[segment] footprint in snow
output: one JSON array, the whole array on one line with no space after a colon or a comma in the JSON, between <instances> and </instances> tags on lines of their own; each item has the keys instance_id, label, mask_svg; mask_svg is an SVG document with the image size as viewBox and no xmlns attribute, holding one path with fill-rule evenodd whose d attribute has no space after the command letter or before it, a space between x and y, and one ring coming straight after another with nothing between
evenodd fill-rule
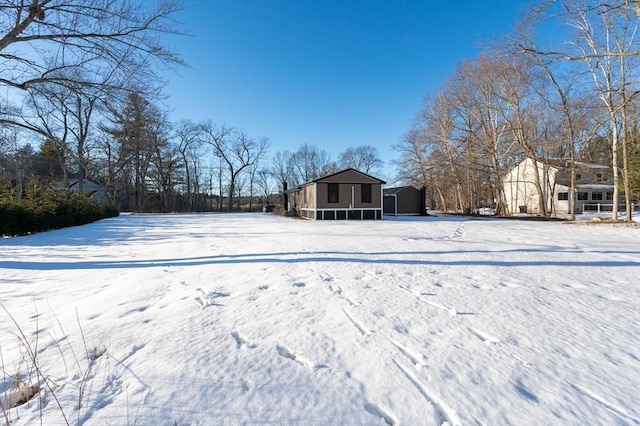
<instances>
[{"instance_id":1,"label":"footprint in snow","mask_svg":"<svg viewBox=\"0 0 640 426\"><path fill-rule=\"evenodd\" d=\"M317 364L303 356L295 353L285 347L280 345L276 345L276 350L280 356L296 362L304 366L313 370L317 370L329 368L329 366L322 364Z\"/></svg>"},{"instance_id":2,"label":"footprint in snow","mask_svg":"<svg viewBox=\"0 0 640 426\"><path fill-rule=\"evenodd\" d=\"M233 337L237 344L237 348L240 349L245 346L252 349L256 347L257 347L257 345L251 342L239 334L239 333L235 331L231 333L232 338Z\"/></svg>"},{"instance_id":3,"label":"footprint in snow","mask_svg":"<svg viewBox=\"0 0 640 426\"><path fill-rule=\"evenodd\" d=\"M210 306L224 306L216 301L216 300L220 298L225 298L230 296L230 293L221 291L215 291L207 292L200 288L198 288L195 290L201 292L203 296L196 296L194 299L200 304L203 309Z\"/></svg>"}]
</instances>

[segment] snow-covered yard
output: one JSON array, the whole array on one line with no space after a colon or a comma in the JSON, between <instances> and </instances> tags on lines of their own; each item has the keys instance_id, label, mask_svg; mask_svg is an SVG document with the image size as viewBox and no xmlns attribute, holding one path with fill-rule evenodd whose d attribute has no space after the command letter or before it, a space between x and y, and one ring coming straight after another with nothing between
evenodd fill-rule
<instances>
[{"instance_id":1,"label":"snow-covered yard","mask_svg":"<svg viewBox=\"0 0 640 426\"><path fill-rule=\"evenodd\" d=\"M41 424L149 425L224 424L599 425L640 425L640 227L626 225L515 221L453 217L399 218L375 222L312 222L262 214L222 215L126 215L85 226L0 241L0 397L4 404L15 395L15 384L43 388L28 404L6 411L0 421L20 425ZM33 356L46 382L35 374Z\"/></svg>"}]
</instances>

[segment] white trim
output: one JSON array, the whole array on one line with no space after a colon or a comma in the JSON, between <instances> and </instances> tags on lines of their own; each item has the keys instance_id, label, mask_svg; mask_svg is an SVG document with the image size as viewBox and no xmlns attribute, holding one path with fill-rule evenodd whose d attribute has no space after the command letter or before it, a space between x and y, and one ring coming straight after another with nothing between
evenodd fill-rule
<instances>
[{"instance_id":1,"label":"white trim","mask_svg":"<svg viewBox=\"0 0 640 426\"><path fill-rule=\"evenodd\" d=\"M351 203L349 207L350 210L352 210L354 209L355 201L355 185L351 185Z\"/></svg>"},{"instance_id":2,"label":"white trim","mask_svg":"<svg viewBox=\"0 0 640 426\"><path fill-rule=\"evenodd\" d=\"M360 215L360 220L382 220L384 213L382 208L355 208L351 209L347 207L341 207L337 208L325 208L321 209L303 208L299 208L300 212L306 212L311 213L312 217L308 217L302 214L299 216L305 219L312 220L317 220L317 213L322 211L323 219L321 220L328 220L324 218L324 212L334 212L334 220L342 220L337 218L337 211L344 211L347 215L347 216L344 220L355 220L353 219L348 219L348 212L358 211L362 213L366 211L380 212L380 219L377 218L377 214L374 214L374 219L365 219L363 214Z\"/></svg>"}]
</instances>

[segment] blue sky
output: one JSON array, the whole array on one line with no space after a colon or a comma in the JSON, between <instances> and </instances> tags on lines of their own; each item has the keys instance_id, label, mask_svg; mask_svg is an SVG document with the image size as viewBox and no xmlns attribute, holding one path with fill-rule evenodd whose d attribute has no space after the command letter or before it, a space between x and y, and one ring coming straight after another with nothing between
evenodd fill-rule
<instances>
[{"instance_id":1,"label":"blue sky","mask_svg":"<svg viewBox=\"0 0 640 426\"><path fill-rule=\"evenodd\" d=\"M271 142L270 155L283 150L296 151L304 142L327 151L335 161L347 147L374 145L386 163L396 156L391 148L410 127L425 95L442 86L461 60L472 59L478 55L483 44L510 31L525 1L509 0L423 0L419 1L341 0L186 0L186 9L179 18L191 36L172 38L168 44L181 55L190 68L166 74L168 85L165 90L173 119L212 120L217 123L235 126L255 137L267 136Z\"/></svg>"}]
</instances>

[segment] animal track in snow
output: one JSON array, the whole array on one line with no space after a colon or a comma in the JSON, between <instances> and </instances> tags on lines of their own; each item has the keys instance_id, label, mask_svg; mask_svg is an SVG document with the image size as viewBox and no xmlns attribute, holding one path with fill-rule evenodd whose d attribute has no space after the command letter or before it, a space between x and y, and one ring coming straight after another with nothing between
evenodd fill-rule
<instances>
[{"instance_id":1,"label":"animal track in snow","mask_svg":"<svg viewBox=\"0 0 640 426\"><path fill-rule=\"evenodd\" d=\"M129 351L122 359L116 361L121 364L123 363L138 352L138 351L142 349L146 346L143 342L143 344L137 345L133 345Z\"/></svg>"},{"instance_id":2,"label":"animal track in snow","mask_svg":"<svg viewBox=\"0 0 640 426\"><path fill-rule=\"evenodd\" d=\"M469 331L475 336L485 343L490 344L496 344L500 343L500 340L492 336L485 332L472 328L468 328Z\"/></svg>"},{"instance_id":3,"label":"animal track in snow","mask_svg":"<svg viewBox=\"0 0 640 426\"><path fill-rule=\"evenodd\" d=\"M415 296L417 300L421 302L446 312L451 316L456 316L458 313L455 307L448 307L442 304L432 300L429 300L437 296L436 294L432 293L415 293L412 289L405 285L399 285L399 288Z\"/></svg>"},{"instance_id":4,"label":"animal track in snow","mask_svg":"<svg viewBox=\"0 0 640 426\"><path fill-rule=\"evenodd\" d=\"M394 425L398 422L390 415L376 405L371 403L366 403L364 406L365 410L370 413L383 419L387 425Z\"/></svg>"},{"instance_id":5,"label":"animal track in snow","mask_svg":"<svg viewBox=\"0 0 640 426\"><path fill-rule=\"evenodd\" d=\"M144 312L150 307L146 305L144 305L130 310L119 316L122 318L128 315L138 312Z\"/></svg>"},{"instance_id":6,"label":"animal track in snow","mask_svg":"<svg viewBox=\"0 0 640 426\"><path fill-rule=\"evenodd\" d=\"M599 403L616 414L620 416L628 419L632 421L637 424L640 424L640 419L633 416L626 412L623 408L616 405L606 400L600 396L593 392L587 389L569 382L569 385L574 388L577 392Z\"/></svg>"},{"instance_id":7,"label":"animal track in snow","mask_svg":"<svg viewBox=\"0 0 640 426\"><path fill-rule=\"evenodd\" d=\"M371 272L373 271L366 270L368 271L364 271L373 278L377 280L380 280L382 275L383 275L383 272L379 271Z\"/></svg>"},{"instance_id":8,"label":"animal track in snow","mask_svg":"<svg viewBox=\"0 0 640 426\"><path fill-rule=\"evenodd\" d=\"M276 349L279 355L285 358L289 359L298 363L308 368L315 370L326 368L328 368L328 366L320 364L316 364L310 360L303 356L295 353L285 347L280 345L276 345Z\"/></svg>"},{"instance_id":9,"label":"animal track in snow","mask_svg":"<svg viewBox=\"0 0 640 426\"><path fill-rule=\"evenodd\" d=\"M200 288L195 289L203 294L194 298L200 304L203 309L212 306L224 306L221 304L216 302L216 299L228 297L230 293L215 291L210 292L206 292Z\"/></svg>"},{"instance_id":10,"label":"animal track in snow","mask_svg":"<svg viewBox=\"0 0 640 426\"><path fill-rule=\"evenodd\" d=\"M464 224L460 224L453 233L452 235L442 238L445 239L451 239L458 238L464 235L465 229Z\"/></svg>"},{"instance_id":11,"label":"animal track in snow","mask_svg":"<svg viewBox=\"0 0 640 426\"><path fill-rule=\"evenodd\" d=\"M343 310L348 319L349 319L358 330L360 333L366 337L370 336L373 332L367 328L357 319L350 314L346 309L347 308L343 308Z\"/></svg>"},{"instance_id":12,"label":"animal track in snow","mask_svg":"<svg viewBox=\"0 0 640 426\"><path fill-rule=\"evenodd\" d=\"M426 386L404 366L395 359L393 361L409 380L415 385L418 390L433 407L437 418L436 420L438 425L443 425L460 426L461 423L456 413L442 400L429 390L428 390Z\"/></svg>"},{"instance_id":13,"label":"animal track in snow","mask_svg":"<svg viewBox=\"0 0 640 426\"><path fill-rule=\"evenodd\" d=\"M447 307L439 303L425 300L421 300L426 304L444 311L448 313L452 317L457 315L457 311L456 308L452 307Z\"/></svg>"},{"instance_id":14,"label":"animal track in snow","mask_svg":"<svg viewBox=\"0 0 640 426\"><path fill-rule=\"evenodd\" d=\"M333 284L329 284L328 288L334 295L338 296L342 295L342 289L340 286Z\"/></svg>"},{"instance_id":15,"label":"animal track in snow","mask_svg":"<svg viewBox=\"0 0 640 426\"><path fill-rule=\"evenodd\" d=\"M419 367L426 367L426 360L424 356L415 352L399 343L390 338L387 339L405 356L415 365Z\"/></svg>"},{"instance_id":16,"label":"animal track in snow","mask_svg":"<svg viewBox=\"0 0 640 426\"><path fill-rule=\"evenodd\" d=\"M461 237L465 234L465 229L464 224L459 224L452 234L450 235L435 237L428 237L420 238L410 237L402 239L405 241L431 240L433 241L444 240L449 240Z\"/></svg>"},{"instance_id":17,"label":"animal track in snow","mask_svg":"<svg viewBox=\"0 0 640 426\"><path fill-rule=\"evenodd\" d=\"M349 304L353 307L356 307L360 305L361 303L352 299L348 297L346 299Z\"/></svg>"},{"instance_id":18,"label":"animal track in snow","mask_svg":"<svg viewBox=\"0 0 640 426\"><path fill-rule=\"evenodd\" d=\"M235 331L231 333L232 338L233 337L237 344L237 348L239 349L245 346L250 347L248 348L253 348L257 347L257 345L249 341L239 334L239 333Z\"/></svg>"},{"instance_id":19,"label":"animal track in snow","mask_svg":"<svg viewBox=\"0 0 640 426\"><path fill-rule=\"evenodd\" d=\"M498 348L502 353L506 354L520 363L526 367L530 367L531 363L523 359L519 356L514 353L510 352L507 348L503 347L501 340L483 331L469 327L468 331L483 342L488 345L492 345Z\"/></svg>"},{"instance_id":20,"label":"animal track in snow","mask_svg":"<svg viewBox=\"0 0 640 426\"><path fill-rule=\"evenodd\" d=\"M319 275L322 281L328 282L332 282L334 279L333 275L330 274L326 272L321 272Z\"/></svg>"}]
</instances>

